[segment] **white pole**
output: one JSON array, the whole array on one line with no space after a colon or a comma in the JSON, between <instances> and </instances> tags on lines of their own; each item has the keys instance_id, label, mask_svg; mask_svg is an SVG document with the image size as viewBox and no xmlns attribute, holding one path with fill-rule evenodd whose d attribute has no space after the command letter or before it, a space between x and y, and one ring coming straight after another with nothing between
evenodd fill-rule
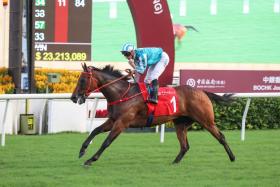
<instances>
[{"instance_id":1,"label":"white pole","mask_svg":"<svg viewBox=\"0 0 280 187\"><path fill-rule=\"evenodd\" d=\"M91 131L90 129L89 134L97 127L93 127L93 121L96 116L97 107L99 100L100 99L96 98L95 97L94 102L92 106L92 111L91 109L92 113L91 115L90 118L91 116L90 121L90 127ZM92 144L92 141L89 143Z\"/></svg>"},{"instance_id":2,"label":"white pole","mask_svg":"<svg viewBox=\"0 0 280 187\"><path fill-rule=\"evenodd\" d=\"M166 124L162 124L161 126L160 139L160 143L163 143L164 141L165 125Z\"/></svg>"},{"instance_id":3,"label":"white pole","mask_svg":"<svg viewBox=\"0 0 280 187\"><path fill-rule=\"evenodd\" d=\"M43 114L45 110L46 105L48 100L47 99L43 101L43 105L40 111L40 115L39 113L40 117L39 122L39 135L43 134L42 133L42 129L43 119Z\"/></svg>"},{"instance_id":4,"label":"white pole","mask_svg":"<svg viewBox=\"0 0 280 187\"><path fill-rule=\"evenodd\" d=\"M217 0L211 0L210 9L210 14L212 15L216 15L217 13Z\"/></svg>"},{"instance_id":5,"label":"white pole","mask_svg":"<svg viewBox=\"0 0 280 187\"><path fill-rule=\"evenodd\" d=\"M53 107L53 101L51 98L48 102L48 114L49 118L50 118L52 113ZM48 119L48 133L53 133L52 120L50 120L52 119Z\"/></svg>"},{"instance_id":6,"label":"white pole","mask_svg":"<svg viewBox=\"0 0 280 187\"><path fill-rule=\"evenodd\" d=\"M113 2L110 2L109 16L112 20L113 19L117 18L117 2L111 1Z\"/></svg>"},{"instance_id":7,"label":"white pole","mask_svg":"<svg viewBox=\"0 0 280 187\"><path fill-rule=\"evenodd\" d=\"M243 3L243 14L249 14L250 9L249 4L249 0L244 0Z\"/></svg>"},{"instance_id":8,"label":"white pole","mask_svg":"<svg viewBox=\"0 0 280 187\"><path fill-rule=\"evenodd\" d=\"M16 99L15 104L16 106L14 112L15 112L14 117L14 134L17 135L18 133L18 120L19 106L19 102L21 101L17 100Z\"/></svg>"},{"instance_id":9,"label":"white pole","mask_svg":"<svg viewBox=\"0 0 280 187\"><path fill-rule=\"evenodd\" d=\"M5 109L3 118L2 123L2 130L1 134L2 132L1 137L1 146L4 147L5 145L5 128L6 120L7 112L9 104L9 100L8 99L5 103Z\"/></svg>"},{"instance_id":10,"label":"white pole","mask_svg":"<svg viewBox=\"0 0 280 187\"><path fill-rule=\"evenodd\" d=\"M179 9L179 15L182 16L186 16L186 3L187 5L186 0L180 0Z\"/></svg>"},{"instance_id":11,"label":"white pole","mask_svg":"<svg viewBox=\"0 0 280 187\"><path fill-rule=\"evenodd\" d=\"M246 119L250 104L251 100L251 98L248 98L247 101L243 115L242 120L241 136L241 140L244 141L245 139L245 129Z\"/></svg>"},{"instance_id":12,"label":"white pole","mask_svg":"<svg viewBox=\"0 0 280 187\"><path fill-rule=\"evenodd\" d=\"M92 106L91 113L92 111L90 118L90 127L91 131L90 129L89 134L94 130L93 125L93 121L96 116L96 113L99 100L98 98L95 98Z\"/></svg>"},{"instance_id":13,"label":"white pole","mask_svg":"<svg viewBox=\"0 0 280 187\"><path fill-rule=\"evenodd\" d=\"M274 3L274 13L280 13L280 0L275 0Z\"/></svg>"}]
</instances>

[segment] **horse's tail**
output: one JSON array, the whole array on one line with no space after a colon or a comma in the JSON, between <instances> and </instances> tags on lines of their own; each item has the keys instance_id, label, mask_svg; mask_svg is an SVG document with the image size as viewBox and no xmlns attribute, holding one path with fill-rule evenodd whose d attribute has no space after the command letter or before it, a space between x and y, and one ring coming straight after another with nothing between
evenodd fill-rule
<instances>
[{"instance_id":1,"label":"horse's tail","mask_svg":"<svg viewBox=\"0 0 280 187\"><path fill-rule=\"evenodd\" d=\"M198 32L199 32L197 29L192 26L188 25L190 26L183 26L187 29L190 29L195 31Z\"/></svg>"},{"instance_id":2,"label":"horse's tail","mask_svg":"<svg viewBox=\"0 0 280 187\"><path fill-rule=\"evenodd\" d=\"M209 98L210 100L214 101L218 104L227 104L234 101L235 100L231 97L235 94L225 94L221 96L210 92L204 91Z\"/></svg>"}]
</instances>

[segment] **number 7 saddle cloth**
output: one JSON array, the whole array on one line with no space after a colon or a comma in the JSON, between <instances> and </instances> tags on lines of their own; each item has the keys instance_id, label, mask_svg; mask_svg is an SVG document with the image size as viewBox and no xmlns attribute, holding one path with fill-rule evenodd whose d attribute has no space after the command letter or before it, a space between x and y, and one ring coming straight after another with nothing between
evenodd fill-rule
<instances>
[{"instance_id":1,"label":"number 7 saddle cloth","mask_svg":"<svg viewBox=\"0 0 280 187\"><path fill-rule=\"evenodd\" d=\"M147 102L147 100L149 96L148 90L147 89L145 83L138 83L140 90L142 93L143 98L147 103L148 111L147 115L150 115L152 112L155 117L160 116L173 115L179 112L179 101L178 96L175 89L171 87L160 87L158 91L158 104Z\"/></svg>"}]
</instances>

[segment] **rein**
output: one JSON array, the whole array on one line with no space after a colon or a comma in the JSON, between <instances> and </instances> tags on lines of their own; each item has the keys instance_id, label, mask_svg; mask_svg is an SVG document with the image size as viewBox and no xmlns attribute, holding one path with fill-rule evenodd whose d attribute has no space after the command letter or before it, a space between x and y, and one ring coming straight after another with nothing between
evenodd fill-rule
<instances>
[{"instance_id":1,"label":"rein","mask_svg":"<svg viewBox=\"0 0 280 187\"><path fill-rule=\"evenodd\" d=\"M121 99L108 103L108 106L111 106L119 103L124 102L133 98L137 96L142 94L142 92L140 92L134 95L124 98L123 98L128 92L131 87L131 83L129 83L128 87L121 97ZM101 89L115 83L116 82L125 78L131 75L129 74L128 74L107 83L99 87L92 91L89 91L89 89L87 89L87 94L90 95L90 93L96 92L100 92ZM90 77L90 84L92 84L92 79L94 79L97 83L97 79L93 77L91 72L89 73Z\"/></svg>"},{"instance_id":2,"label":"rein","mask_svg":"<svg viewBox=\"0 0 280 187\"><path fill-rule=\"evenodd\" d=\"M133 98L137 96L142 94L142 92L140 92L136 94L129 97L128 97L121 99L108 103L108 106L111 106L119 103L124 102Z\"/></svg>"},{"instance_id":3,"label":"rein","mask_svg":"<svg viewBox=\"0 0 280 187\"><path fill-rule=\"evenodd\" d=\"M105 84L101 86L90 92L90 93L95 92L100 92L100 88L101 89L110 85L116 82L125 78L129 76L130 75L125 75L121 77L112 81ZM130 83L129 86L130 88Z\"/></svg>"}]
</instances>

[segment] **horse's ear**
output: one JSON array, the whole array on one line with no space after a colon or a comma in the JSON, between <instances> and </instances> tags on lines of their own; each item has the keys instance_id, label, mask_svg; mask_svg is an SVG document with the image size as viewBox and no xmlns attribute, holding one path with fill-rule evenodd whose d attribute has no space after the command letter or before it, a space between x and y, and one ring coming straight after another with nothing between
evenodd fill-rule
<instances>
[{"instance_id":1,"label":"horse's ear","mask_svg":"<svg viewBox=\"0 0 280 187\"><path fill-rule=\"evenodd\" d=\"M84 67L86 72L88 72L88 68L85 62L84 63Z\"/></svg>"},{"instance_id":2,"label":"horse's ear","mask_svg":"<svg viewBox=\"0 0 280 187\"><path fill-rule=\"evenodd\" d=\"M81 64L84 71L84 72L88 72L88 69L86 63L82 63L84 64Z\"/></svg>"}]
</instances>

